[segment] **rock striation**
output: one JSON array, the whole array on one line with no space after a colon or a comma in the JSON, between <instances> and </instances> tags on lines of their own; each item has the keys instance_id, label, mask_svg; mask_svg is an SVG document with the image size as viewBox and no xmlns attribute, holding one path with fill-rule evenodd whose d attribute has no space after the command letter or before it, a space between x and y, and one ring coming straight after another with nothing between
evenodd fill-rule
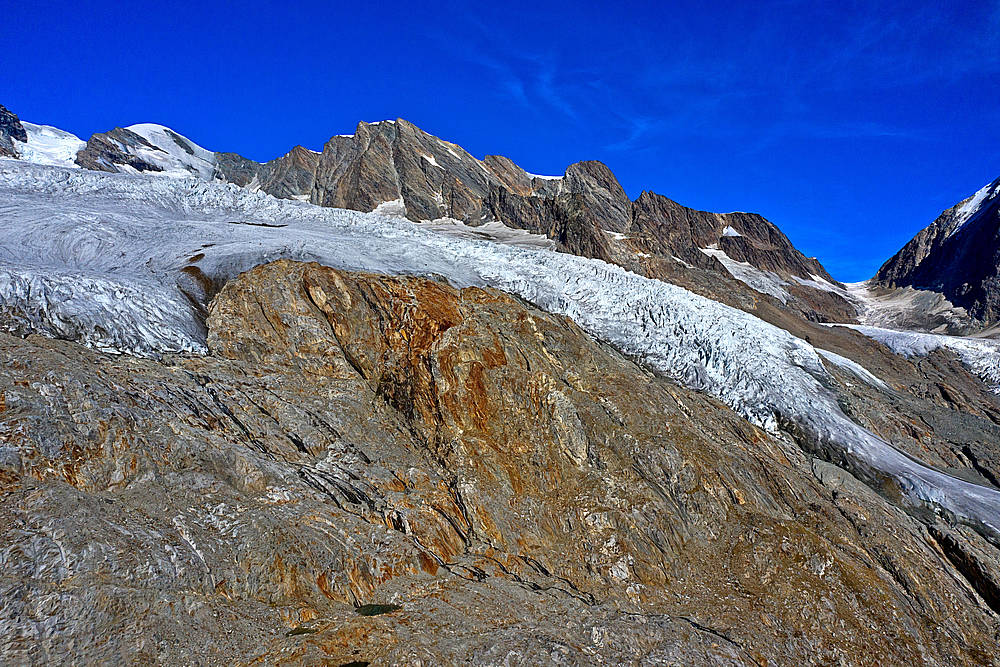
<instances>
[{"instance_id":1,"label":"rock striation","mask_svg":"<svg viewBox=\"0 0 1000 667\"><path fill-rule=\"evenodd\" d=\"M346 272L282 260L253 269L225 285L209 306L207 357L168 355L159 360L109 357L68 342L0 335L0 619L3 661L220 663L525 664L851 664L923 662L970 665L997 662L996 549L969 530L905 512L837 466L810 458L793 442L758 430L716 401L657 376L584 334L575 324L491 289L458 289L433 280Z\"/></svg>"}]
</instances>

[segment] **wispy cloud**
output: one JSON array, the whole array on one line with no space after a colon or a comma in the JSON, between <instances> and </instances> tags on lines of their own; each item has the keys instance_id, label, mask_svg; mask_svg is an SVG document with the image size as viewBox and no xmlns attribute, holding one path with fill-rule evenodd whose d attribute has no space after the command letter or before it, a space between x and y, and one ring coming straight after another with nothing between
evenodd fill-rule
<instances>
[{"instance_id":1,"label":"wispy cloud","mask_svg":"<svg viewBox=\"0 0 1000 667\"><path fill-rule=\"evenodd\" d=\"M606 151L641 151L646 144L695 137L737 141L744 152L764 149L783 136L808 137L823 140L862 138L902 139L923 137L918 130L854 101L937 81L952 84L965 75L1000 69L1000 1L985 5L971 18L933 3L853 3L833 9L788 0L775 1L737 7L713 24L669 26L664 30L648 30L641 22L623 28L615 40L598 41L591 52L579 52L581 40L525 43L473 17L463 17L464 41L455 42L453 33L440 43L450 54L479 68L499 99L541 116L560 119L587 132L600 125Z\"/></svg>"}]
</instances>

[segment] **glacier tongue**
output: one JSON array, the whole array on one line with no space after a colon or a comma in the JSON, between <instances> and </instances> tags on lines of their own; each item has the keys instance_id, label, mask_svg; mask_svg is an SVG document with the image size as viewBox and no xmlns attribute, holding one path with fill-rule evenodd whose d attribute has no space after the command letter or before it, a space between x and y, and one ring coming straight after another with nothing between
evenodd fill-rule
<instances>
[{"instance_id":1,"label":"glacier tongue","mask_svg":"<svg viewBox=\"0 0 1000 667\"><path fill-rule=\"evenodd\" d=\"M793 430L810 448L870 476L886 475L896 479L911 502L928 503L1000 538L1000 492L959 480L914 461L845 416L836 403L836 386L816 349L804 341L753 316L660 281L644 278L612 265L567 254L454 236L384 216L318 207L194 179L167 179L62 169L3 160L0 166L0 315L8 328L78 340L99 349L146 354L177 351L204 352L204 332L194 307L180 290L193 272L220 282L256 265L280 258L318 261L337 268L396 274L439 275L460 286L491 286L519 296L551 312L567 315L588 331L687 386L713 394L761 428Z\"/></svg>"},{"instance_id":2,"label":"glacier tongue","mask_svg":"<svg viewBox=\"0 0 1000 667\"><path fill-rule=\"evenodd\" d=\"M984 383L995 392L1000 393L1000 341L989 339L897 330L873 326L842 324L830 326L840 326L853 329L885 345L895 353L908 358L924 356L938 349L945 349L952 352Z\"/></svg>"}]
</instances>

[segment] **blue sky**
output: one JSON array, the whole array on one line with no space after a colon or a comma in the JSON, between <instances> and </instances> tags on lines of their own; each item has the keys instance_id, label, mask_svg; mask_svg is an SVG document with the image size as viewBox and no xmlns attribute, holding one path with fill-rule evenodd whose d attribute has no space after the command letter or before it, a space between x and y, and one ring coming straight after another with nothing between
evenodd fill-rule
<instances>
[{"instance_id":1,"label":"blue sky","mask_svg":"<svg viewBox=\"0 0 1000 667\"><path fill-rule=\"evenodd\" d=\"M934 216L1000 174L1000 2L697 2L569 3L257 2L232 3L7 3L1 37L0 101L26 120L56 125L82 136L137 122L163 122L211 150L235 151L260 161L276 157L299 143L318 150L331 134L351 133L357 121L401 117L476 154L503 153L534 173L560 174L568 163L593 158L608 163L632 198L647 188L701 210L755 210L779 225L806 255L817 255L838 279L863 280Z\"/></svg>"}]
</instances>

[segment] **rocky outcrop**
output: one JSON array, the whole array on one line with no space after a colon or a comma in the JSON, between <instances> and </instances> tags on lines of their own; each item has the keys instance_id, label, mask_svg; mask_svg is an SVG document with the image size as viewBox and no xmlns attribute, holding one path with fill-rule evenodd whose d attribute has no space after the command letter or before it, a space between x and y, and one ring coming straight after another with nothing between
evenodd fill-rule
<instances>
[{"instance_id":1,"label":"rocky outcrop","mask_svg":"<svg viewBox=\"0 0 1000 667\"><path fill-rule=\"evenodd\" d=\"M210 357L166 357L160 361L107 357L68 342L0 335L0 604L3 661L225 663L528 664L550 663L815 664L987 664L997 659L996 549L965 528L910 515L832 463L813 460L792 443L757 430L716 401L658 377L585 335L576 325L493 290L459 289L426 279L357 274L284 261L253 269L225 286L208 309ZM949 394L958 401L965 394L960 383Z\"/></svg>"},{"instance_id":2,"label":"rocky outcrop","mask_svg":"<svg viewBox=\"0 0 1000 667\"><path fill-rule=\"evenodd\" d=\"M457 146L430 135L403 119L370 124L361 122L353 136L334 136L326 145L318 164L311 200L315 204L368 211L391 201L411 221L451 218L476 226L492 221L548 236L564 251L612 262L655 278L694 267L728 276L727 268L701 250L719 250L736 262L745 262L762 271L809 280L817 278L836 283L815 258L805 258L779 229L759 215L744 213L716 214L687 208L660 195L645 192L632 203L615 177L603 163L592 161L572 164L560 178L532 176L505 157L489 155L480 161ZM799 287L798 308L830 321L852 320L856 309L834 292L812 294L818 290ZM651 257L673 264L672 269L644 259Z\"/></svg>"},{"instance_id":3,"label":"rocky outcrop","mask_svg":"<svg viewBox=\"0 0 1000 667\"><path fill-rule=\"evenodd\" d=\"M953 304L963 308L985 328L1000 321L1000 179L997 179L969 198L942 213L933 223L920 232L880 268L873 280L873 284L884 287L908 287L940 293Z\"/></svg>"},{"instance_id":4,"label":"rocky outcrop","mask_svg":"<svg viewBox=\"0 0 1000 667\"><path fill-rule=\"evenodd\" d=\"M288 199L308 199L313 186L315 174L319 160L318 154L301 146L297 146L285 155L261 165L258 176L261 190L276 197Z\"/></svg>"},{"instance_id":5,"label":"rocky outcrop","mask_svg":"<svg viewBox=\"0 0 1000 667\"><path fill-rule=\"evenodd\" d=\"M217 180L235 184L242 187L250 185L257 177L261 164L233 152L215 152L215 158L216 162L213 177Z\"/></svg>"},{"instance_id":6,"label":"rocky outcrop","mask_svg":"<svg viewBox=\"0 0 1000 667\"><path fill-rule=\"evenodd\" d=\"M320 155L301 146L296 146L288 154L265 163L259 163L243 157L235 153L216 153L215 178L241 186L260 190L273 196L285 199L308 199L313 186L314 178Z\"/></svg>"},{"instance_id":7,"label":"rocky outcrop","mask_svg":"<svg viewBox=\"0 0 1000 667\"><path fill-rule=\"evenodd\" d=\"M16 114L15 114L2 105L0 105L0 157L9 157L18 158L18 152L13 143L13 139L22 142L27 142L27 134Z\"/></svg>"},{"instance_id":8,"label":"rocky outcrop","mask_svg":"<svg viewBox=\"0 0 1000 667\"><path fill-rule=\"evenodd\" d=\"M142 147L152 150L157 149L149 141L128 129L118 127L109 132L95 134L88 139L85 147L77 153L76 163L86 169L116 173L121 172L123 166L142 172L157 172L162 171L161 167L135 154L134 149Z\"/></svg>"}]
</instances>

